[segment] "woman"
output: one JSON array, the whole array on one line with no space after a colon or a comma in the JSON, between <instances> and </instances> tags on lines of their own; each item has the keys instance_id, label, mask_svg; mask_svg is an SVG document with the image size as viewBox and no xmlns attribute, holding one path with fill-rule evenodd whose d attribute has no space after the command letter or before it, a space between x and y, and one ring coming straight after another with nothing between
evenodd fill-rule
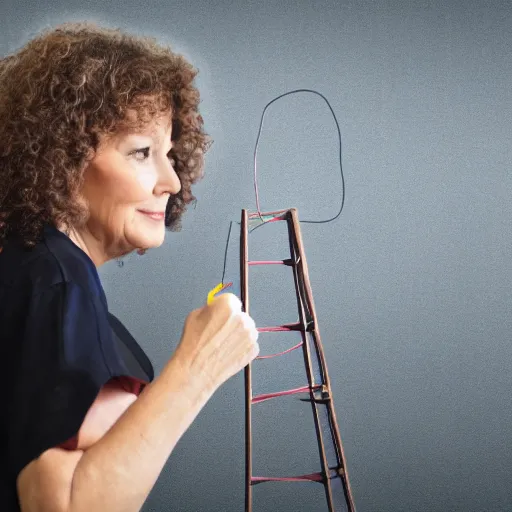
<instances>
[{"instance_id":1,"label":"woman","mask_svg":"<svg viewBox=\"0 0 512 512\"><path fill-rule=\"evenodd\" d=\"M15 54L2 59L0 66L0 352L4 375L3 407L0 416L0 507L2 511L139 511L176 443L217 388L257 356L259 349L254 321L241 311L240 301L229 293L188 315L178 347L156 379L148 358L121 323L109 311L96 268L133 251L141 252L162 245L166 226L177 230L186 205L192 201L191 185L201 177L207 140L198 111L199 95L193 84L196 71L183 58L151 41L88 24L67 24L38 36Z\"/></svg>"}]
</instances>

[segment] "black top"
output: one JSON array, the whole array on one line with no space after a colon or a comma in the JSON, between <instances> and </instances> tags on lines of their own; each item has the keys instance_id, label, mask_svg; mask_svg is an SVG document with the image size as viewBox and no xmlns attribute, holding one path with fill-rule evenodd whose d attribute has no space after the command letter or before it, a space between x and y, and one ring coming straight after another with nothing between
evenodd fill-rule
<instances>
[{"instance_id":1,"label":"black top","mask_svg":"<svg viewBox=\"0 0 512 512\"><path fill-rule=\"evenodd\" d=\"M154 379L154 371L151 363L141 348L118 319L109 313L106 298L95 266L90 258L63 233L51 226L46 226L43 240L30 250L25 249L14 239L5 244L0 256L0 365L3 391L0 409L0 510L4 512L19 511L16 489L16 478L20 471L32 460L48 449L62 444L76 436L88 410L103 385L115 377L130 378L145 385Z\"/></svg>"}]
</instances>

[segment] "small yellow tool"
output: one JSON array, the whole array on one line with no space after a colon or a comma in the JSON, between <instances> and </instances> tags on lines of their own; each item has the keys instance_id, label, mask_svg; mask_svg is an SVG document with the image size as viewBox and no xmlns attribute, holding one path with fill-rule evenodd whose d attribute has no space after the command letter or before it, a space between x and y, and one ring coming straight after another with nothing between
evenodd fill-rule
<instances>
[{"instance_id":1,"label":"small yellow tool","mask_svg":"<svg viewBox=\"0 0 512 512\"><path fill-rule=\"evenodd\" d=\"M207 300L207 304L210 305L218 293L231 286L232 286L232 282L226 284L220 283L208 293Z\"/></svg>"}]
</instances>

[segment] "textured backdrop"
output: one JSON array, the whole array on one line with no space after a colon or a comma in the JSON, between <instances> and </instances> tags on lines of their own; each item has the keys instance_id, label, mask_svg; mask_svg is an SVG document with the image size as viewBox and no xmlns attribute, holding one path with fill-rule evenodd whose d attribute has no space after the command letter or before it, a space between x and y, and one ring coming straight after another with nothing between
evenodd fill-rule
<instances>
[{"instance_id":1,"label":"textured backdrop","mask_svg":"<svg viewBox=\"0 0 512 512\"><path fill-rule=\"evenodd\" d=\"M221 279L225 240L231 220L238 220L241 207L253 208L252 157L262 107L276 95L300 87L315 88L330 100L342 128L346 200L342 216L331 225L303 225L303 236L351 481L359 512L512 511L512 451L511 236L512 11L508 1L292 1L247 3L230 1L50 1L3 0L0 48L3 54L15 49L42 27L64 21L91 20L157 37L188 57L198 68L206 130L216 139L206 159L206 179L195 188L199 203L186 216L183 232L169 235L163 248L127 259L122 269L112 262L100 270L110 304L144 347L159 372L177 344L186 314L205 301L207 291ZM341 195L335 124L327 107L317 95L297 94L278 101L267 112L258 159L262 208L298 207L301 219L325 219L338 211ZM143 511L236 512L243 511L244 431L243 379L240 373L218 391L177 446ZM319 469L310 410L294 398L257 406L254 413L255 474L305 473ZM251 272L253 311L258 324L287 322L293 314L292 290L284 268ZM306 484L262 484L255 488L254 512L325 512L321 485ZM255 391L272 391L306 383L289 365L299 353L255 367ZM275 230L255 232L250 254L274 258L282 250ZM232 240L226 278L237 279L236 239ZM261 352L273 351L268 337Z\"/></svg>"}]
</instances>

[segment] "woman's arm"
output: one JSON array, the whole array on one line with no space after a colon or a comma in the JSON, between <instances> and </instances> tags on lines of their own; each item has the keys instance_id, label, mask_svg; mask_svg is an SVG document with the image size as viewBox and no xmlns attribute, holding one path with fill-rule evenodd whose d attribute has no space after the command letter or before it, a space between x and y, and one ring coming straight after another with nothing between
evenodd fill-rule
<instances>
[{"instance_id":1,"label":"woman's arm","mask_svg":"<svg viewBox=\"0 0 512 512\"><path fill-rule=\"evenodd\" d=\"M182 366L177 358L172 358L159 377L149 384L134 402L134 395L127 392L110 393L97 408L97 422L91 418L84 424L79 436L79 450L69 451L58 448L50 449L24 468L18 478L18 490L22 512L42 512L139 511L156 481L173 448L212 394L207 392L200 379L194 379ZM120 412L120 408L132 402L107 433L96 442L88 447L104 427L105 418L112 418Z\"/></svg>"},{"instance_id":2,"label":"woman's arm","mask_svg":"<svg viewBox=\"0 0 512 512\"><path fill-rule=\"evenodd\" d=\"M89 443L101 432L91 414L79 434L79 450L72 451L56 448L48 450L21 470L17 483L22 512L134 512L139 511L156 481L164 465L178 441L219 386L253 360L259 354L258 335L253 320L241 311L241 303L234 295L226 294L215 300L213 304L192 312L187 319L181 341L175 353L166 365L158 378L148 385L135 401L119 392L111 395L104 403L103 429L123 410L123 399L127 408L100 439L89 447Z\"/></svg>"}]
</instances>

